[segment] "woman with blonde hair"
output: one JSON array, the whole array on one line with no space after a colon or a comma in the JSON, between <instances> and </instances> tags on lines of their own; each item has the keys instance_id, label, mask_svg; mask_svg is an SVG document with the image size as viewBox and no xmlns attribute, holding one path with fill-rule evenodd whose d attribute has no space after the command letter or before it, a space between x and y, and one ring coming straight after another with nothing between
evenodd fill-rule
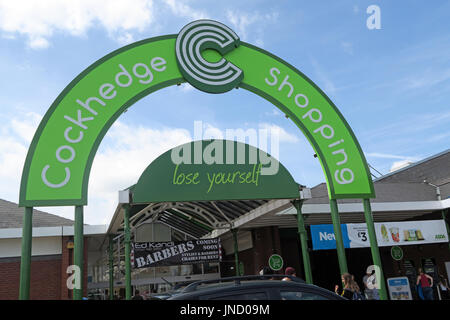
<instances>
[{"instance_id":1,"label":"woman with blonde hair","mask_svg":"<svg viewBox=\"0 0 450 320\"><path fill-rule=\"evenodd\" d=\"M335 293L341 295L343 297L348 299L352 299L354 291L353 290L354 286L352 278L352 275L348 273L345 273L341 275L342 287L342 292L339 294L339 287L337 284L335 287Z\"/></svg>"},{"instance_id":2,"label":"woman with blonde hair","mask_svg":"<svg viewBox=\"0 0 450 320\"><path fill-rule=\"evenodd\" d=\"M344 273L341 277L343 289L342 293L340 295L350 300L364 300L364 298L361 293L360 290L359 286L355 280L354 281L354 276L348 273ZM335 293L339 295L338 291L339 287L337 284L335 287Z\"/></svg>"}]
</instances>

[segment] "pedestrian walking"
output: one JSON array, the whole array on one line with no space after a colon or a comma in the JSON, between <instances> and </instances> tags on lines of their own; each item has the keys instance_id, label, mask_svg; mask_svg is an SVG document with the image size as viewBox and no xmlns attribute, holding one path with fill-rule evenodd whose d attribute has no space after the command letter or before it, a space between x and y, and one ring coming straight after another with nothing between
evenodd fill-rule
<instances>
[{"instance_id":1,"label":"pedestrian walking","mask_svg":"<svg viewBox=\"0 0 450 320\"><path fill-rule=\"evenodd\" d=\"M433 284L433 278L427 274L423 272L423 268L419 268L418 271L419 274L417 278L416 284L422 291L424 300L434 300L433 289L432 290Z\"/></svg>"},{"instance_id":2,"label":"pedestrian walking","mask_svg":"<svg viewBox=\"0 0 450 320\"><path fill-rule=\"evenodd\" d=\"M292 276L296 277L296 270L292 267L287 267L285 270L285 275L288 276ZM283 281L291 281L293 280L289 277L286 277L281 280Z\"/></svg>"},{"instance_id":3,"label":"pedestrian walking","mask_svg":"<svg viewBox=\"0 0 450 320\"><path fill-rule=\"evenodd\" d=\"M443 300L449 300L450 298L450 287L449 287L447 279L441 274L439 274L439 280L438 287L441 293L441 296Z\"/></svg>"},{"instance_id":4,"label":"pedestrian walking","mask_svg":"<svg viewBox=\"0 0 450 320\"><path fill-rule=\"evenodd\" d=\"M340 294L339 291L339 287L337 284L335 287L335 293L341 295L341 296L350 300L365 300L365 299L360 290L360 288L356 281L354 281L354 276L348 273L344 273L341 277L342 285L342 290Z\"/></svg>"},{"instance_id":5,"label":"pedestrian walking","mask_svg":"<svg viewBox=\"0 0 450 320\"><path fill-rule=\"evenodd\" d=\"M379 300L379 294L378 290L375 285L376 285L376 277L375 270L374 270L369 267L366 270L366 274L363 278L364 294L367 300Z\"/></svg>"},{"instance_id":6,"label":"pedestrian walking","mask_svg":"<svg viewBox=\"0 0 450 320\"><path fill-rule=\"evenodd\" d=\"M131 300L144 300L144 299L140 294L139 290L135 290L135 294L132 298Z\"/></svg>"},{"instance_id":7,"label":"pedestrian walking","mask_svg":"<svg viewBox=\"0 0 450 320\"><path fill-rule=\"evenodd\" d=\"M335 293L342 296L343 297L351 300L353 298L352 281L352 275L348 273L345 273L341 275L342 286L342 290L340 294L339 291L339 285L336 285L335 288Z\"/></svg>"}]
</instances>

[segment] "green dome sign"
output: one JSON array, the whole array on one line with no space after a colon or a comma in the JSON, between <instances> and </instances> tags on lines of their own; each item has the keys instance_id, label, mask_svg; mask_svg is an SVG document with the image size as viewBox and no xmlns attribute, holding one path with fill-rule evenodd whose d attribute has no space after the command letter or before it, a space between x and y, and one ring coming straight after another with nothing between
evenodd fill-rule
<instances>
[{"instance_id":1,"label":"green dome sign","mask_svg":"<svg viewBox=\"0 0 450 320\"><path fill-rule=\"evenodd\" d=\"M299 187L285 167L275 159L263 151L250 145L234 141L222 140L200 140L181 145L166 152L153 161L144 171L136 184L131 189L133 203L171 202L190 201L235 200L262 199L296 199L299 195ZM273 168L274 174L264 174L263 169ZM196 149L202 154L202 159L196 159Z\"/></svg>"}]
</instances>

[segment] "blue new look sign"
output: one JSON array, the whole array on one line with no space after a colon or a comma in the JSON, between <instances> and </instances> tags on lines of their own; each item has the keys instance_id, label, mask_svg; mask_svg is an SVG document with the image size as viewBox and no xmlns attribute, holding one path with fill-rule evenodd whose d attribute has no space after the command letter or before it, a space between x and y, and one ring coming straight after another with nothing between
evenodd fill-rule
<instances>
[{"instance_id":1,"label":"blue new look sign","mask_svg":"<svg viewBox=\"0 0 450 320\"><path fill-rule=\"evenodd\" d=\"M311 230L311 234L313 246L313 250L319 250L336 249L336 243L335 236L333 228L333 225L329 224L324 225L310 225ZM345 248L350 248L350 240L348 235L347 226L344 224L342 224L341 227L344 245Z\"/></svg>"}]
</instances>

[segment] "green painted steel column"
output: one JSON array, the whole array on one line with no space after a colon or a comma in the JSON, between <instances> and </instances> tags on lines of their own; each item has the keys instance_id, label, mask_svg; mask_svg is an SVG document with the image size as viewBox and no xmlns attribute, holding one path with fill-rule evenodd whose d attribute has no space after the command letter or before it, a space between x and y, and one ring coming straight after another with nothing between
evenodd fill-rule
<instances>
[{"instance_id":1,"label":"green painted steel column","mask_svg":"<svg viewBox=\"0 0 450 320\"><path fill-rule=\"evenodd\" d=\"M22 300L29 300L30 286L31 262L32 250L32 219L33 207L25 207L24 212L23 222L22 241L21 253L20 276L19 299Z\"/></svg>"},{"instance_id":2,"label":"green painted steel column","mask_svg":"<svg viewBox=\"0 0 450 320\"><path fill-rule=\"evenodd\" d=\"M125 292L126 300L131 300L131 234L129 218L130 218L130 205L124 205L124 234L125 256Z\"/></svg>"},{"instance_id":3,"label":"green painted steel column","mask_svg":"<svg viewBox=\"0 0 450 320\"><path fill-rule=\"evenodd\" d=\"M385 281L384 274L382 267L380 255L375 230L372 213L369 199L363 199L364 209L365 218L368 231L369 238L372 256L373 264L379 268L379 279L377 279L380 287L379 291L379 295L381 300L387 300L387 293Z\"/></svg>"},{"instance_id":4,"label":"green painted steel column","mask_svg":"<svg viewBox=\"0 0 450 320\"><path fill-rule=\"evenodd\" d=\"M345 251L345 246L344 248L342 233L340 219L336 199L330 199L331 216L332 218L334 232L335 236L337 252L340 270L341 274L347 273L348 271L346 258Z\"/></svg>"},{"instance_id":5,"label":"green painted steel column","mask_svg":"<svg viewBox=\"0 0 450 320\"><path fill-rule=\"evenodd\" d=\"M309 252L307 240L307 232L305 227L303 215L301 210L303 202L302 200L295 200L294 205L297 210L297 222L298 232L300 240L302 251L302 255L305 275L305 279L308 284L313 284L312 273L310 262Z\"/></svg>"},{"instance_id":6,"label":"green painted steel column","mask_svg":"<svg viewBox=\"0 0 450 320\"><path fill-rule=\"evenodd\" d=\"M75 218L74 241L74 265L78 267L80 280L79 283L80 284L79 288L74 287L73 296L73 300L82 300L83 296L84 274L84 232L83 227L84 223L83 210L83 206L75 206Z\"/></svg>"},{"instance_id":7,"label":"green painted steel column","mask_svg":"<svg viewBox=\"0 0 450 320\"><path fill-rule=\"evenodd\" d=\"M114 256L113 247L113 235L110 235L109 238L109 299L112 300L114 299L114 260L113 254Z\"/></svg>"},{"instance_id":8,"label":"green painted steel column","mask_svg":"<svg viewBox=\"0 0 450 320\"><path fill-rule=\"evenodd\" d=\"M238 247L237 230L235 229L230 230L232 231L234 246L235 263L236 275L237 276L239 276L239 262L238 251Z\"/></svg>"}]
</instances>

